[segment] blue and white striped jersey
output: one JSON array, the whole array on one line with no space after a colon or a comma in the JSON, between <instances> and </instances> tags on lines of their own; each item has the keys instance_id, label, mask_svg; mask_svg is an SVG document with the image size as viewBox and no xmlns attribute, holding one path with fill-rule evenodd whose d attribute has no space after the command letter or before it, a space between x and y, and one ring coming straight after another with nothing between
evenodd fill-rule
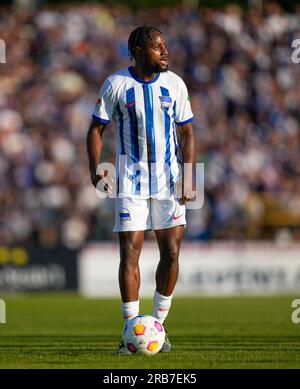
<instances>
[{"instance_id":1,"label":"blue and white striped jersey","mask_svg":"<svg viewBox=\"0 0 300 389\"><path fill-rule=\"evenodd\" d=\"M113 118L118 132L116 156L116 167L118 182L118 193L122 195L143 198L158 197L169 188L173 190L175 184L181 177L181 173L175 124L182 125L192 121L193 117L186 85L180 77L171 71L157 73L156 77L149 81L138 79L129 66L107 77L100 90L96 106L93 113L93 118L100 122L107 123Z\"/></svg>"}]
</instances>

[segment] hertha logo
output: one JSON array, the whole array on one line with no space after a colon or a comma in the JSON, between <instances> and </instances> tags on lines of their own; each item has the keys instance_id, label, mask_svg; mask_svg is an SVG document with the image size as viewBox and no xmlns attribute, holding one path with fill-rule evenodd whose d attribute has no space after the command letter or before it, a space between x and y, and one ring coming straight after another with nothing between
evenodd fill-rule
<instances>
[{"instance_id":1,"label":"hertha logo","mask_svg":"<svg viewBox=\"0 0 300 389\"><path fill-rule=\"evenodd\" d=\"M159 96L159 98L161 102L161 107L163 110L167 109L172 106L172 98L169 96Z\"/></svg>"},{"instance_id":2,"label":"hertha logo","mask_svg":"<svg viewBox=\"0 0 300 389\"><path fill-rule=\"evenodd\" d=\"M120 220L120 222L122 225L126 222L131 221L131 219L130 214L128 210L124 211L119 213Z\"/></svg>"}]
</instances>

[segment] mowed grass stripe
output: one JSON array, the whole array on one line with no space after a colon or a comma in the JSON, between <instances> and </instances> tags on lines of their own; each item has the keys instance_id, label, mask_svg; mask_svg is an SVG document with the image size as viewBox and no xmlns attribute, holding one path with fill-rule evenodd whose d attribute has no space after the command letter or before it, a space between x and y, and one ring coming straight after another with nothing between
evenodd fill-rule
<instances>
[{"instance_id":1,"label":"mowed grass stripe","mask_svg":"<svg viewBox=\"0 0 300 389\"><path fill-rule=\"evenodd\" d=\"M0 324L0 368L104 368L108 369L121 368L198 368L300 368L300 325L291 323L291 301L298 296L270 297L207 298L175 298L167 323L169 333L173 348L171 354L160 354L150 357L138 355L117 357L113 354L120 339L123 324L120 313L120 301L116 299L85 299L76 295L64 294L33 294L25 296L0 296L6 301L7 313L7 324ZM152 299L142 299L141 304L141 314L151 312Z\"/></svg>"}]
</instances>

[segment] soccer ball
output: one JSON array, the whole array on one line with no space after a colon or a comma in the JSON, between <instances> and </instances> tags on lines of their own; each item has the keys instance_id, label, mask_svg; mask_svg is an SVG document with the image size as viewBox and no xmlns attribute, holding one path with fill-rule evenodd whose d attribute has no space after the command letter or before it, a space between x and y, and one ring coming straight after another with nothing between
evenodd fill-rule
<instances>
[{"instance_id":1,"label":"soccer ball","mask_svg":"<svg viewBox=\"0 0 300 389\"><path fill-rule=\"evenodd\" d=\"M163 325L155 318L151 316L138 315L127 322L124 329L123 334L123 340L125 345L130 352L134 354L137 353L147 355L152 355L158 353L162 347L165 339L165 331Z\"/></svg>"}]
</instances>

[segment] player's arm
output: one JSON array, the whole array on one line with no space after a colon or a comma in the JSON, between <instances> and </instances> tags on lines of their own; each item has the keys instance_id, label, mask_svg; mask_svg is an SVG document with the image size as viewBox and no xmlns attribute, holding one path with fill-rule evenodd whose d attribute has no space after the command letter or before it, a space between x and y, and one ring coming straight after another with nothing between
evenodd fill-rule
<instances>
[{"instance_id":1,"label":"player's arm","mask_svg":"<svg viewBox=\"0 0 300 389\"><path fill-rule=\"evenodd\" d=\"M97 176L97 166L99 165L103 147L103 133L105 129L107 124L98 122L93 118L90 124L87 135L87 150L89 165L91 180L94 186L96 187L99 180L104 177L104 173Z\"/></svg>"},{"instance_id":2,"label":"player's arm","mask_svg":"<svg viewBox=\"0 0 300 389\"><path fill-rule=\"evenodd\" d=\"M100 162L103 146L103 134L106 127L112 117L114 112L115 102L114 94L112 85L108 78L106 79L101 87L95 107L93 112L93 116L87 134L87 150L91 180L94 186L97 187L98 182L105 176L106 177L108 172L97 172L97 168ZM110 180L104 179L105 183L104 190L110 192Z\"/></svg>"},{"instance_id":3,"label":"player's arm","mask_svg":"<svg viewBox=\"0 0 300 389\"><path fill-rule=\"evenodd\" d=\"M184 166L186 164L190 164L188 169L183 169L183 173L185 172L183 179L182 195L181 199L181 203L183 204L195 197L195 192L193 189L193 174L195 167L195 138L193 126L191 122L182 125L178 125L178 129L181 136L181 141L180 143L182 154Z\"/></svg>"}]
</instances>

